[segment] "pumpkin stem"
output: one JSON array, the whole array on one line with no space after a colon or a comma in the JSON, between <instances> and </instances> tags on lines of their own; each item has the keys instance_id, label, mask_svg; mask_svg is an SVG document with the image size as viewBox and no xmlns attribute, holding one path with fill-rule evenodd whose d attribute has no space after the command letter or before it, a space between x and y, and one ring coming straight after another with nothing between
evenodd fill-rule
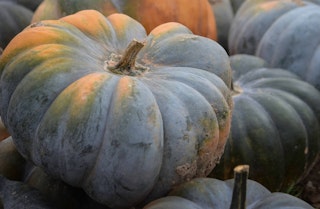
<instances>
[{"instance_id":1,"label":"pumpkin stem","mask_svg":"<svg viewBox=\"0 0 320 209\"><path fill-rule=\"evenodd\" d=\"M113 61L115 60L109 60L111 61L107 62L107 69L111 71L118 74L132 75L136 75L138 73L134 72L135 70L135 65L136 57L139 52L144 45L144 42L141 42L134 39L128 46L118 62Z\"/></svg>"},{"instance_id":2,"label":"pumpkin stem","mask_svg":"<svg viewBox=\"0 0 320 209\"><path fill-rule=\"evenodd\" d=\"M242 88L238 85L235 85L233 81L234 80L232 80L230 89L232 94L232 95L236 95L242 93L243 92Z\"/></svg>"},{"instance_id":3,"label":"pumpkin stem","mask_svg":"<svg viewBox=\"0 0 320 209\"><path fill-rule=\"evenodd\" d=\"M239 165L234 168L234 186L233 190L232 201L230 207L230 209L245 209L246 199L246 190L247 182L249 171L249 166L247 165Z\"/></svg>"}]
</instances>

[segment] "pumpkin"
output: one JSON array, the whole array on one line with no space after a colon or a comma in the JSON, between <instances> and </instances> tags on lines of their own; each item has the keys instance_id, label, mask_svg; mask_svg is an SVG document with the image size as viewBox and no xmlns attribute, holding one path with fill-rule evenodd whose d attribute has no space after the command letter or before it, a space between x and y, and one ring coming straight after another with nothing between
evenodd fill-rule
<instances>
[{"instance_id":1,"label":"pumpkin","mask_svg":"<svg viewBox=\"0 0 320 209\"><path fill-rule=\"evenodd\" d=\"M229 41L229 51L231 55L243 53L255 55L264 59L272 67L286 69L296 74L306 81L312 84L318 89L320 89L320 79L319 60L320 49L319 45L320 41L320 8L317 4L307 1L291 1L287 0L277 1L259 1L249 0L242 5L234 19L230 28ZM301 34L296 31L303 31Z\"/></svg>"},{"instance_id":2,"label":"pumpkin","mask_svg":"<svg viewBox=\"0 0 320 209\"><path fill-rule=\"evenodd\" d=\"M44 185L41 189L49 190L53 187L58 189L54 191L48 191L57 197L48 196L48 194L44 193L36 187L32 186L28 183L16 180L10 180L0 175L0 207L7 209L20 209L24 208L41 209L95 209L108 209L108 208L95 202L86 196L84 193L77 190L73 191L71 187L67 185L62 185L60 181L55 181L56 185L50 184L55 182L49 177L49 188L44 188ZM42 175L40 179L43 180ZM61 192L60 194L55 192Z\"/></svg>"},{"instance_id":3,"label":"pumpkin","mask_svg":"<svg viewBox=\"0 0 320 209\"><path fill-rule=\"evenodd\" d=\"M248 175L248 166L244 165L236 167L234 170L235 174L235 178L224 181L212 178L195 178L176 187L170 192L168 196L160 198L151 202L142 209L175 209L179 208L188 209L213 209L211 208L220 209L266 209L292 208L299 209L312 209L313 207L306 202L294 196L285 193L277 192L272 193L269 190L259 183L255 181L246 179Z\"/></svg>"},{"instance_id":4,"label":"pumpkin","mask_svg":"<svg viewBox=\"0 0 320 209\"><path fill-rule=\"evenodd\" d=\"M5 139L9 137L10 135L8 132L1 119L1 116L0 118L0 141Z\"/></svg>"},{"instance_id":5,"label":"pumpkin","mask_svg":"<svg viewBox=\"0 0 320 209\"><path fill-rule=\"evenodd\" d=\"M140 0L136 1L118 0L114 1L110 0L96 0L92 1L82 0L44 0L35 12L32 22L49 19L58 19L65 15L69 15L84 9L94 9L99 11L106 16L107 16L113 13L123 13L135 19L143 25L148 33L158 25L169 22L178 22L188 27L193 33L210 38L217 41L217 33L215 17L207 0L198 0L194 1L184 0L164 0L156 2L152 0Z\"/></svg>"},{"instance_id":6,"label":"pumpkin","mask_svg":"<svg viewBox=\"0 0 320 209\"><path fill-rule=\"evenodd\" d=\"M57 20L42 21L31 25L14 38L4 51L0 61L1 78L0 83L0 110L1 116L20 153L49 174L64 181L70 185L83 188L93 199L112 208L129 208L145 200L150 200L164 195L174 186L195 177L205 176L210 173L222 154L230 129L232 105L231 87L231 69L228 55L222 47L213 40L193 34L189 29L178 23L168 23L158 26L147 36L143 26L129 16L117 13L106 17L94 10L84 10Z\"/></svg>"},{"instance_id":7,"label":"pumpkin","mask_svg":"<svg viewBox=\"0 0 320 209\"><path fill-rule=\"evenodd\" d=\"M9 137L10 135L8 132L1 119L1 116L0 118L0 141L5 139ZM3 50L0 46L0 57L1 57Z\"/></svg>"},{"instance_id":8,"label":"pumpkin","mask_svg":"<svg viewBox=\"0 0 320 209\"><path fill-rule=\"evenodd\" d=\"M10 180L1 175L0 176L0 199L3 206L3 208L18 209L24 208L41 209L55 209L59 208L57 207L51 202L47 199L37 190L33 188L22 182L18 181Z\"/></svg>"},{"instance_id":9,"label":"pumpkin","mask_svg":"<svg viewBox=\"0 0 320 209\"><path fill-rule=\"evenodd\" d=\"M13 142L12 137L9 137L0 142L0 174L5 182L10 179L14 184L23 185L28 185L25 187L31 187L37 190L36 194L44 197L49 202L54 202L56 206L62 209L64 208L69 209L75 208L80 209L86 209L91 208L98 209L107 208L94 201L85 194L83 190L76 188L70 186L58 179L52 177L46 173L39 167L37 167L26 161L18 152ZM0 199L8 198L5 204L12 204L12 202L19 202L18 205L21 206L21 202L22 197L17 196L19 199L14 199L6 196L10 194L5 194ZM27 204L24 208L29 208Z\"/></svg>"},{"instance_id":10,"label":"pumpkin","mask_svg":"<svg viewBox=\"0 0 320 209\"><path fill-rule=\"evenodd\" d=\"M234 80L233 91L233 97L234 107L232 115L231 131L225 147L225 151L218 166L217 165L209 176L223 180L232 178L234 166L240 164L248 164L253 169L250 174L250 178L259 182L272 191L295 192L295 187L308 173L313 166L320 153L320 92L310 84L302 80L296 75L284 69L266 68L254 68L242 74L238 74L238 78ZM231 63L233 70L237 72L237 68Z\"/></svg>"},{"instance_id":11,"label":"pumpkin","mask_svg":"<svg viewBox=\"0 0 320 209\"><path fill-rule=\"evenodd\" d=\"M240 76L250 71L255 68L266 68L268 67L268 63L266 61L259 57L253 55L245 54L237 54L230 56L230 60L231 68L233 69L232 76L233 80L237 80Z\"/></svg>"},{"instance_id":12,"label":"pumpkin","mask_svg":"<svg viewBox=\"0 0 320 209\"><path fill-rule=\"evenodd\" d=\"M107 207L98 203L94 201L90 198L86 194L82 189L73 187L69 185L58 179L54 178L48 174L44 172L42 168L29 164L25 170L25 176L21 179L21 183L23 183L37 190L40 195L46 198L47 202L52 202L60 209L107 209Z\"/></svg>"},{"instance_id":13,"label":"pumpkin","mask_svg":"<svg viewBox=\"0 0 320 209\"><path fill-rule=\"evenodd\" d=\"M0 20L1 18L0 27L0 48L5 48L12 38L20 32L26 27L29 25L33 15L32 11L20 5L13 3L4 1L0 1Z\"/></svg>"},{"instance_id":14,"label":"pumpkin","mask_svg":"<svg viewBox=\"0 0 320 209\"><path fill-rule=\"evenodd\" d=\"M0 175L1 175L11 180L20 180L23 178L25 169L26 161L19 153L16 149L12 139L12 136L0 141Z\"/></svg>"},{"instance_id":15,"label":"pumpkin","mask_svg":"<svg viewBox=\"0 0 320 209\"><path fill-rule=\"evenodd\" d=\"M216 22L217 33L217 37L218 43L222 45L227 51L228 49L228 37L230 26L232 22L234 17L234 13L230 0L208 0L211 6Z\"/></svg>"},{"instance_id":16,"label":"pumpkin","mask_svg":"<svg viewBox=\"0 0 320 209\"><path fill-rule=\"evenodd\" d=\"M35 11L38 6L39 6L42 1L43 0L0 0L0 2L3 1L8 2L12 2L20 5L23 6L32 11Z\"/></svg>"}]
</instances>

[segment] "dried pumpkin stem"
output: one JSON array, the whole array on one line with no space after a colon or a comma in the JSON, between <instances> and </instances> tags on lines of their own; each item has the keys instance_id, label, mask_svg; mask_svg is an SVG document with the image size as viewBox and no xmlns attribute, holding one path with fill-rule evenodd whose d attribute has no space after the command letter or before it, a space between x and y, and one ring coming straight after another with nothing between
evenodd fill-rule
<instances>
[{"instance_id":1,"label":"dried pumpkin stem","mask_svg":"<svg viewBox=\"0 0 320 209\"><path fill-rule=\"evenodd\" d=\"M130 74L134 69L135 71L135 65L136 57L139 52L144 45L144 43L136 40L134 39L128 46L125 51L120 60L114 65L109 65L108 68L110 70L117 73L126 74Z\"/></svg>"},{"instance_id":2,"label":"dried pumpkin stem","mask_svg":"<svg viewBox=\"0 0 320 209\"><path fill-rule=\"evenodd\" d=\"M232 201L230 207L230 209L245 209L246 200L246 196L247 182L249 171L249 166L247 165L240 165L234 168L234 186L233 190Z\"/></svg>"},{"instance_id":3,"label":"dried pumpkin stem","mask_svg":"<svg viewBox=\"0 0 320 209\"><path fill-rule=\"evenodd\" d=\"M243 91L241 87L237 85L234 84L233 79L231 83L231 89L230 87L232 94L232 95L236 95L242 93Z\"/></svg>"}]
</instances>

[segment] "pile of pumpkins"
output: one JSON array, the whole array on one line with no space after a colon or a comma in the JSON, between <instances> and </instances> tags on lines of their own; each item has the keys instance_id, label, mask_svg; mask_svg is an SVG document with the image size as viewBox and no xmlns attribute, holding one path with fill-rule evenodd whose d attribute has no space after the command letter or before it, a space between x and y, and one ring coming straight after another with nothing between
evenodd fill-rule
<instances>
[{"instance_id":1,"label":"pile of pumpkins","mask_svg":"<svg viewBox=\"0 0 320 209\"><path fill-rule=\"evenodd\" d=\"M320 2L316 0L226 0L164 0L157 2L146 0L129 1L121 0L74 0L8 1L0 1L0 17L6 18L0 30L0 46L3 50L0 59L0 137L0 198L3 208L78 208L107 209L214 208L314 208L310 204L294 196L300 189L297 185L308 175L320 158L320 39ZM249 165L250 173L246 169L244 191L238 187L237 175L238 165Z\"/></svg>"}]
</instances>

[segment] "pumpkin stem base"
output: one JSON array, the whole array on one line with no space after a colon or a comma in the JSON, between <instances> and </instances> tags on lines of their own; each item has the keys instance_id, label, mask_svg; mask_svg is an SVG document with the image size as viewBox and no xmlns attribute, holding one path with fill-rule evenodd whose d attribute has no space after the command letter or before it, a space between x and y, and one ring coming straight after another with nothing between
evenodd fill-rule
<instances>
[{"instance_id":1,"label":"pumpkin stem base","mask_svg":"<svg viewBox=\"0 0 320 209\"><path fill-rule=\"evenodd\" d=\"M128 46L123 55L122 56L114 55L116 54L111 54L110 61L109 59L106 63L106 68L112 72L117 74L128 75L133 76L142 74L146 69L141 66L137 67L136 66L136 57L139 52L144 45L145 44L134 39Z\"/></svg>"}]
</instances>

